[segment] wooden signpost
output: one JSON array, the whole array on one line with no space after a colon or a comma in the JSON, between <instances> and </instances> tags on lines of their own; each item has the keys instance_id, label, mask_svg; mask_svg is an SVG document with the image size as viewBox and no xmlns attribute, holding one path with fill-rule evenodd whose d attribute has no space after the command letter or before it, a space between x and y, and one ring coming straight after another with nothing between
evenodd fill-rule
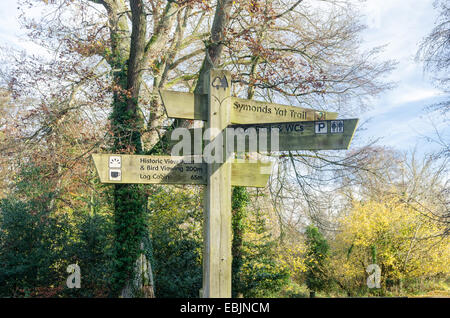
<instances>
[{"instance_id":1,"label":"wooden signpost","mask_svg":"<svg viewBox=\"0 0 450 318\"><path fill-rule=\"evenodd\" d=\"M190 184L205 185L204 216L203 284L202 296L208 298L214 297L225 298L231 297L231 245L232 241L231 218L231 186L265 187L271 172L272 162L233 160L230 155L241 148L228 150L227 127L245 133L251 130L258 136L267 136L265 151L348 149L357 125L358 119L336 119L338 114L297 107L240 99L231 96L231 77L228 71L213 69L204 79L204 93L199 95L170 91L159 91L169 117L204 120L206 125L201 133L204 144L191 149L203 152L201 162L191 162L191 157L169 156L148 156L113 154L94 154L93 157L101 182L106 183ZM205 150L209 145L216 145L214 156ZM279 140L271 140L271 131L277 129ZM272 141L279 146L275 149L271 148ZM245 146L244 151L253 150ZM259 147L262 139L258 138Z\"/></svg>"}]
</instances>

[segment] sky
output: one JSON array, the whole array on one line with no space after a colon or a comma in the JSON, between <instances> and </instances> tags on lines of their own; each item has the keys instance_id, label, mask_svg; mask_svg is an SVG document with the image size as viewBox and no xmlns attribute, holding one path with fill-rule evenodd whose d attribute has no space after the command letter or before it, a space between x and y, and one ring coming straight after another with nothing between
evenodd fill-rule
<instances>
[{"instance_id":1,"label":"sky","mask_svg":"<svg viewBox=\"0 0 450 318\"><path fill-rule=\"evenodd\" d=\"M431 114L423 108L446 97L442 91L433 86L427 74L423 73L422 64L415 61L414 58L420 42L432 29L438 13L432 6L433 0L369 0L362 2L355 0L361 6L362 20L369 27L361 34L363 41L363 48L369 48L382 45L387 45L379 58L396 60L398 64L396 69L389 75L387 79L396 83L396 87L372 100L368 111L360 115L361 130L357 132L356 144L363 144L379 138L378 144L406 151L410 151L415 148L422 154L429 153L440 148L435 144L428 142L424 137L433 135L436 128L450 139L450 129L444 125L441 114ZM16 0L1 0L0 5L0 45L21 47L31 52L37 48L32 44L22 42L18 37L22 32L17 21L18 12Z\"/></svg>"},{"instance_id":2,"label":"sky","mask_svg":"<svg viewBox=\"0 0 450 318\"><path fill-rule=\"evenodd\" d=\"M443 122L442 114L425 112L426 106L448 98L442 91L433 86L428 74L424 74L422 64L414 60L420 41L431 32L438 14L432 5L433 0L368 0L363 6L362 11L365 15L364 19L368 27L362 35L367 47L382 45L386 46L381 58L397 60L398 64L396 69L388 78L396 83L395 89L388 91L372 102L372 109L361 116L361 121L370 120L361 134L360 138L366 140L380 138L379 144L407 151L416 148L419 153L424 154L440 148L437 145L427 142L424 136L433 136L436 128L450 139L450 132Z\"/></svg>"}]
</instances>

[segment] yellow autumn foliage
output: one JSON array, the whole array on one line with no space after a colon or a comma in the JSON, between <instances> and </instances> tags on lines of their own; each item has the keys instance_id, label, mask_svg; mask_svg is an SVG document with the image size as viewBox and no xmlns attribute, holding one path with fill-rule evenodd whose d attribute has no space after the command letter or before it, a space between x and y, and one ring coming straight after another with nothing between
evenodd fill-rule
<instances>
[{"instance_id":1,"label":"yellow autumn foliage","mask_svg":"<svg viewBox=\"0 0 450 318\"><path fill-rule=\"evenodd\" d=\"M425 212L410 205L400 196L391 196L363 202L353 201L351 210L340 221L340 231L333 243L335 252L332 261L333 271L341 284L347 286L365 286L367 276L366 269L368 265L373 263L372 249L375 248L376 253L376 263L381 269L381 280L382 288L392 286L405 279L423 278L432 277L436 275L449 275L450 271L450 239L435 235L441 231L439 223L434 222Z\"/></svg>"},{"instance_id":2,"label":"yellow autumn foliage","mask_svg":"<svg viewBox=\"0 0 450 318\"><path fill-rule=\"evenodd\" d=\"M288 269L291 274L291 277L296 278L300 277L302 273L306 272L307 268L306 267L306 262L305 255L306 248L304 242L300 241L283 245L278 255L278 260L281 265Z\"/></svg>"}]
</instances>

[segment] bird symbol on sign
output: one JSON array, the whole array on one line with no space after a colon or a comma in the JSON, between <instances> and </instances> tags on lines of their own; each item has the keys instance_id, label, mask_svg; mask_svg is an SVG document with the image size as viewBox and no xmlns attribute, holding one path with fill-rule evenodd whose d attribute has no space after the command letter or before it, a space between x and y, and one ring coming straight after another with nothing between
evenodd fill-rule
<instances>
[{"instance_id":1,"label":"bird symbol on sign","mask_svg":"<svg viewBox=\"0 0 450 318\"><path fill-rule=\"evenodd\" d=\"M226 77L227 76L223 76L223 78L217 77L213 80L212 87L214 87L218 89L221 87L225 88L224 89L224 90L228 87L228 83Z\"/></svg>"}]
</instances>

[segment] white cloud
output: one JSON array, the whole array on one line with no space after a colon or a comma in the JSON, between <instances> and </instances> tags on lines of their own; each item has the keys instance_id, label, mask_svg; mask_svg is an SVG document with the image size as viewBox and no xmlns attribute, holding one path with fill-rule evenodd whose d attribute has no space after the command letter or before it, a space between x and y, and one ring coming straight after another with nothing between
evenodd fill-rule
<instances>
[{"instance_id":1,"label":"white cloud","mask_svg":"<svg viewBox=\"0 0 450 318\"><path fill-rule=\"evenodd\" d=\"M407 89L405 89L397 94L393 100L394 105L398 105L401 104L414 102L421 101L442 95L444 93L440 90L435 88L424 88L410 87Z\"/></svg>"},{"instance_id":2,"label":"white cloud","mask_svg":"<svg viewBox=\"0 0 450 318\"><path fill-rule=\"evenodd\" d=\"M422 0L418 1L404 0L366 0L362 6L362 12L366 15L363 20L369 27L362 35L365 42L364 47L369 48L388 44L380 57L387 59L396 59L399 63L396 71L392 73L390 79L396 81L402 81L411 76L417 77L422 75L422 64L413 62L418 48L418 45L421 41L432 29L437 13L432 6L433 0Z\"/></svg>"}]
</instances>

